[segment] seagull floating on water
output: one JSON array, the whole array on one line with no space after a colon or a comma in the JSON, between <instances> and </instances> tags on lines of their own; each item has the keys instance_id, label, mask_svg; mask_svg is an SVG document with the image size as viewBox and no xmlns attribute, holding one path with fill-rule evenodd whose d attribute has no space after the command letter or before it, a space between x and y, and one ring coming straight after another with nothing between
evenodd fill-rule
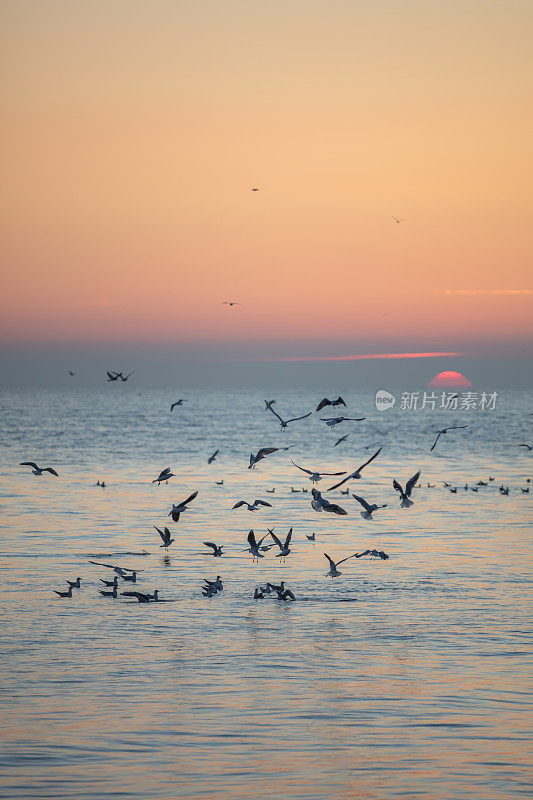
<instances>
[{"instance_id":1,"label":"seagull floating on water","mask_svg":"<svg viewBox=\"0 0 533 800\"><path fill-rule=\"evenodd\" d=\"M356 480L361 478L361 471L373 461L382 452L382 447L380 447L373 456L360 466L352 473L345 478L340 482L329 488L327 491L332 491L338 488L345 483L350 480Z\"/></svg>"},{"instance_id":2,"label":"seagull floating on water","mask_svg":"<svg viewBox=\"0 0 533 800\"><path fill-rule=\"evenodd\" d=\"M448 431L452 430L461 429L469 427L468 423L467 425L456 426L452 426L443 429L439 431L433 444L431 448L430 447L430 452L432 452L437 444L441 436L446 434Z\"/></svg>"},{"instance_id":3,"label":"seagull floating on water","mask_svg":"<svg viewBox=\"0 0 533 800\"><path fill-rule=\"evenodd\" d=\"M314 510L321 513L323 511L337 514L338 515L347 515L347 511L335 504L329 502L324 499L319 491L315 488L312 489L313 500L311 501L311 505Z\"/></svg>"},{"instance_id":4,"label":"seagull floating on water","mask_svg":"<svg viewBox=\"0 0 533 800\"><path fill-rule=\"evenodd\" d=\"M118 575L115 575L113 581L108 581L103 579L99 579L105 586L110 587L117 587L118 583Z\"/></svg>"},{"instance_id":5,"label":"seagull floating on water","mask_svg":"<svg viewBox=\"0 0 533 800\"><path fill-rule=\"evenodd\" d=\"M67 580L67 582L71 588L75 588L79 589L81 585L81 578L77 577L75 581L73 581Z\"/></svg>"},{"instance_id":6,"label":"seagull floating on water","mask_svg":"<svg viewBox=\"0 0 533 800\"><path fill-rule=\"evenodd\" d=\"M48 472L54 476L58 476L56 470L50 467L42 468L38 467L35 462L20 462L20 465L23 465L32 467L32 473L37 476L41 476L44 472Z\"/></svg>"},{"instance_id":7,"label":"seagull floating on water","mask_svg":"<svg viewBox=\"0 0 533 800\"><path fill-rule=\"evenodd\" d=\"M69 586L68 590L64 592L57 590L53 590L56 594L62 598L71 598L72 596L72 586Z\"/></svg>"},{"instance_id":8,"label":"seagull floating on water","mask_svg":"<svg viewBox=\"0 0 533 800\"><path fill-rule=\"evenodd\" d=\"M116 599L117 597L117 586L115 585L112 590L113 591L102 590L98 590L101 595L105 597L112 597Z\"/></svg>"},{"instance_id":9,"label":"seagull floating on water","mask_svg":"<svg viewBox=\"0 0 533 800\"><path fill-rule=\"evenodd\" d=\"M212 555L215 557L220 557L223 555L222 550L223 546L218 546L216 543L206 541L202 543L213 550Z\"/></svg>"},{"instance_id":10,"label":"seagull floating on water","mask_svg":"<svg viewBox=\"0 0 533 800\"><path fill-rule=\"evenodd\" d=\"M408 480L404 491L396 479L393 480L393 488L400 493L400 499L401 501L400 508L408 508L413 505L413 501L409 499L411 495L412 491L420 476L421 472L420 469L415 475Z\"/></svg>"},{"instance_id":11,"label":"seagull floating on water","mask_svg":"<svg viewBox=\"0 0 533 800\"><path fill-rule=\"evenodd\" d=\"M156 588L152 594L148 593L142 593L137 591L131 592L122 592L120 595L130 597L135 597L139 603L147 603L151 601L157 602L159 599L158 595L160 591Z\"/></svg>"}]
</instances>

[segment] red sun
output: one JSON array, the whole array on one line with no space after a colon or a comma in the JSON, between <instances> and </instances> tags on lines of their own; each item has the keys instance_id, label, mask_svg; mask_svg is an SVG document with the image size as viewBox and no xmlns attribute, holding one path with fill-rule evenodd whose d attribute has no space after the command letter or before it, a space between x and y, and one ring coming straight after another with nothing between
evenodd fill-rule
<instances>
[{"instance_id":1,"label":"red sun","mask_svg":"<svg viewBox=\"0 0 533 800\"><path fill-rule=\"evenodd\" d=\"M434 376L427 386L430 388L444 388L467 387L472 387L472 382L459 372L451 371L444 371Z\"/></svg>"}]
</instances>

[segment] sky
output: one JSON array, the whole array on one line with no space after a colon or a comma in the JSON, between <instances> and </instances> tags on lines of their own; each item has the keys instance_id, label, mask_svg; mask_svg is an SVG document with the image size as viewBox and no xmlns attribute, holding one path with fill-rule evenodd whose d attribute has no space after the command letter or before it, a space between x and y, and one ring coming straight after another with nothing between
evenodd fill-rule
<instances>
[{"instance_id":1,"label":"sky","mask_svg":"<svg viewBox=\"0 0 533 800\"><path fill-rule=\"evenodd\" d=\"M157 353L191 364L370 354L449 353L493 363L501 379L521 382L530 368L533 309L531 198L532 84L530 3L523 1L305 0L190 0L119 1L3 0L2 8L2 193L0 217L3 287L0 309L1 362L7 384L16 377L19 364L63 365L63 356L81 362L125 354L135 365ZM445 369L457 369L456 357L437 356Z\"/></svg>"}]
</instances>

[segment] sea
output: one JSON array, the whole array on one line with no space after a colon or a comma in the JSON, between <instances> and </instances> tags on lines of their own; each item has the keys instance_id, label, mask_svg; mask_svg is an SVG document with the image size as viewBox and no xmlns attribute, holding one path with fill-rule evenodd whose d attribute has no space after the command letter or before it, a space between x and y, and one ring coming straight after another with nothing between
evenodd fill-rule
<instances>
[{"instance_id":1,"label":"sea","mask_svg":"<svg viewBox=\"0 0 533 800\"><path fill-rule=\"evenodd\" d=\"M531 486L533 446L531 393L503 390L491 406L409 407L399 399L385 411L376 409L374 392L342 392L347 406L314 411L326 389L266 393L256 390L138 390L133 378L126 383L109 382L99 389L1 391L0 398L2 513L0 525L1 639L0 794L2 798L75 798L79 800L173 800L180 797L231 800L323 800L413 798L455 800L506 800L532 796ZM312 471L352 473L381 447L380 455L356 479L329 493L338 478L324 477L317 485L327 499L348 511L344 516L313 510L309 476L291 462ZM250 529L260 538L271 528L281 540L292 527L291 552L284 561L275 545L256 564L247 550ZM120 579L117 599L100 595L115 566L139 571L135 586ZM284 581L296 600L254 599L255 587ZM411 508L402 508L392 480L404 483L420 469ZM335 562L366 549L384 551L390 558L355 557L340 565L341 576L329 577L326 552ZM157 590L162 602L139 603L121 592ZM176 523L168 516L170 508L194 492L199 493ZM354 493L385 507L366 521ZM263 400L269 399L283 419L312 414L283 430ZM224 588L209 598L202 595L203 582L221 575ZM175 540L166 555L155 527L168 526ZM249 469L249 454L263 447L280 448ZM258 498L272 504L251 512L233 504ZM68 599L54 593L79 576L82 584ZM365 417L328 427L321 417ZM447 432L430 452L438 430L459 424L469 427ZM35 476L24 460L58 471ZM159 486L152 481L168 466L174 477ZM205 541L223 545L223 556L214 558Z\"/></svg>"}]
</instances>

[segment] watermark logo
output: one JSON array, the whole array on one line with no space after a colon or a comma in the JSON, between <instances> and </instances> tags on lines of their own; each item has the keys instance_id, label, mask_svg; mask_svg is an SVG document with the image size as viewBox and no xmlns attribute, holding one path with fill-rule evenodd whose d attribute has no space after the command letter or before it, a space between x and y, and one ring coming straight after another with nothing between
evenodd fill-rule
<instances>
[{"instance_id":1,"label":"watermark logo","mask_svg":"<svg viewBox=\"0 0 533 800\"><path fill-rule=\"evenodd\" d=\"M381 411L385 411L393 407L397 399L392 394L385 390L381 389L376 392L375 403L377 410Z\"/></svg>"}]
</instances>

